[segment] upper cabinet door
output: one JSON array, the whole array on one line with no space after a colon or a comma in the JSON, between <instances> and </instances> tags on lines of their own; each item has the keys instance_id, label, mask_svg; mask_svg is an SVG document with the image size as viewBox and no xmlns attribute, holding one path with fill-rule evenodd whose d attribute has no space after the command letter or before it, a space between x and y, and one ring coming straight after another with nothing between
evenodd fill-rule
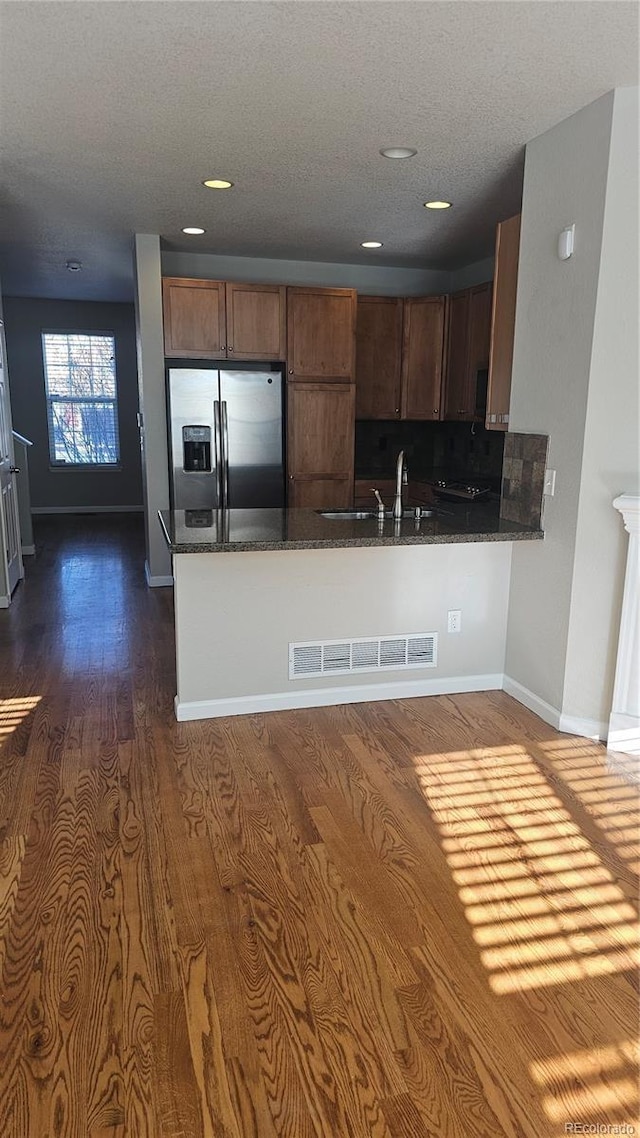
<instances>
[{"instance_id":1,"label":"upper cabinet door","mask_svg":"<svg viewBox=\"0 0 640 1138\"><path fill-rule=\"evenodd\" d=\"M291 288L287 288L287 326L288 348L287 358L289 379L293 380L354 382L355 371L356 291L349 289Z\"/></svg>"},{"instance_id":2,"label":"upper cabinet door","mask_svg":"<svg viewBox=\"0 0 640 1138\"><path fill-rule=\"evenodd\" d=\"M443 403L444 407L443 418L448 421L483 421L486 385L480 383L478 373L488 368L491 319L491 306L492 284L489 282L460 291L450 297L449 318Z\"/></svg>"},{"instance_id":3,"label":"upper cabinet door","mask_svg":"<svg viewBox=\"0 0 640 1138\"><path fill-rule=\"evenodd\" d=\"M284 360L286 356L286 288L275 285L257 285L238 283L226 283L227 357L233 359Z\"/></svg>"},{"instance_id":4,"label":"upper cabinet door","mask_svg":"<svg viewBox=\"0 0 640 1138\"><path fill-rule=\"evenodd\" d=\"M169 357L226 358L225 317L225 282L183 278L163 278L163 299L165 355Z\"/></svg>"},{"instance_id":5,"label":"upper cabinet door","mask_svg":"<svg viewBox=\"0 0 640 1138\"><path fill-rule=\"evenodd\" d=\"M489 368L491 322L492 282L472 287L469 291L470 295L469 304L469 327L468 336L469 346L468 361L469 375L473 394L475 390L476 375L478 371Z\"/></svg>"},{"instance_id":6,"label":"upper cabinet door","mask_svg":"<svg viewBox=\"0 0 640 1138\"><path fill-rule=\"evenodd\" d=\"M472 417L471 392L468 380L468 339L470 290L464 290L450 296L446 362L446 375L444 389L444 410L443 419L448 420L464 420Z\"/></svg>"},{"instance_id":7,"label":"upper cabinet door","mask_svg":"<svg viewBox=\"0 0 640 1138\"><path fill-rule=\"evenodd\" d=\"M491 340L486 425L488 429L507 431L508 427L514 340L521 215L519 214L498 225L496 239L495 273L491 330Z\"/></svg>"},{"instance_id":8,"label":"upper cabinet door","mask_svg":"<svg viewBox=\"0 0 640 1138\"><path fill-rule=\"evenodd\" d=\"M404 326L402 364L402 418L416 420L438 420L441 416L441 395L446 307L447 298L442 296L419 298L405 298L404 303Z\"/></svg>"},{"instance_id":9,"label":"upper cabinet door","mask_svg":"<svg viewBox=\"0 0 640 1138\"><path fill-rule=\"evenodd\" d=\"M403 323L403 302L402 298L378 297L358 297L356 335L356 418L370 420L399 418L401 413L401 366Z\"/></svg>"}]
</instances>

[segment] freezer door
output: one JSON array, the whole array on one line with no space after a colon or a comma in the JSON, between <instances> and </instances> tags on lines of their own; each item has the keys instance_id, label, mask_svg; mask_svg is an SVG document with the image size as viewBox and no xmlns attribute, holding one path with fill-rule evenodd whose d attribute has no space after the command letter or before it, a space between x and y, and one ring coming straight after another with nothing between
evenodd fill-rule
<instances>
[{"instance_id":1,"label":"freezer door","mask_svg":"<svg viewBox=\"0 0 640 1138\"><path fill-rule=\"evenodd\" d=\"M222 480L227 490L226 506L232 508L284 507L285 494L283 432L283 390L282 373L280 369L254 371L246 369L240 371L220 371L222 442L226 465Z\"/></svg>"},{"instance_id":2,"label":"freezer door","mask_svg":"<svg viewBox=\"0 0 640 1138\"><path fill-rule=\"evenodd\" d=\"M168 385L171 497L171 504L173 509L216 509L220 504L221 469L220 458L219 373L212 369L171 368L168 372Z\"/></svg>"}]
</instances>

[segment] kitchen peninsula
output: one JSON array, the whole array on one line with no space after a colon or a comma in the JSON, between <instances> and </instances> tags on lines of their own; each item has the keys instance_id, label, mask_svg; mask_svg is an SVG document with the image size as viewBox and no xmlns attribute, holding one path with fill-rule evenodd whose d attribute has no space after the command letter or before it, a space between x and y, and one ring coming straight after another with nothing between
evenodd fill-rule
<instances>
[{"instance_id":1,"label":"kitchen peninsula","mask_svg":"<svg viewBox=\"0 0 640 1138\"><path fill-rule=\"evenodd\" d=\"M512 542L542 539L542 529L500 519L498 502L450 506L418 520L329 518L311 509L204 511L161 511L161 524L173 558L177 673L176 717L182 720L347 702L425 695L502 687ZM449 612L460 612L460 632L447 633Z\"/></svg>"}]
</instances>

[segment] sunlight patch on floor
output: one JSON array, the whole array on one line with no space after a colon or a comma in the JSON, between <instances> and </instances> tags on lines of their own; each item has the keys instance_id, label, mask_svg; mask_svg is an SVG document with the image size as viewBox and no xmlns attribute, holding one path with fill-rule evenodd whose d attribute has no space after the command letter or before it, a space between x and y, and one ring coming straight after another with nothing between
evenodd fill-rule
<instances>
[{"instance_id":1,"label":"sunlight patch on floor","mask_svg":"<svg viewBox=\"0 0 640 1138\"><path fill-rule=\"evenodd\" d=\"M640 1051L637 1041L625 1040L617 1044L553 1056L531 1064L530 1072L534 1082L543 1091L542 1105L550 1120L562 1125L563 1131L566 1124L580 1122L587 1125L598 1123L611 1126L622 1123L634 1124L638 1118L639 1094L637 1073Z\"/></svg>"},{"instance_id":2,"label":"sunlight patch on floor","mask_svg":"<svg viewBox=\"0 0 640 1138\"><path fill-rule=\"evenodd\" d=\"M41 695L32 697L0 699L0 741L11 734L34 709L41 700Z\"/></svg>"},{"instance_id":3,"label":"sunlight patch on floor","mask_svg":"<svg viewBox=\"0 0 640 1138\"><path fill-rule=\"evenodd\" d=\"M507 993L635 969L640 961L640 934L636 911L526 747L513 745L416 758L416 775L440 832L440 839L493 991ZM598 776L604 771L602 753L598 754L599 766L585 754L564 750L550 759L574 792L570 779L579 770L579 779L586 784L583 805L605 831L609 817L619 823L619 810L627 811L638 794L618 781L601 783ZM628 826L618 830L617 851L623 851L630 837Z\"/></svg>"},{"instance_id":4,"label":"sunlight patch on floor","mask_svg":"<svg viewBox=\"0 0 640 1138\"><path fill-rule=\"evenodd\" d=\"M640 872L640 786L626 778L624 763L618 763L612 768L609 755L605 754L600 746L583 739L564 739L540 744L541 749L560 777L616 850L634 872ZM635 776L635 769L630 769L631 776Z\"/></svg>"}]
</instances>

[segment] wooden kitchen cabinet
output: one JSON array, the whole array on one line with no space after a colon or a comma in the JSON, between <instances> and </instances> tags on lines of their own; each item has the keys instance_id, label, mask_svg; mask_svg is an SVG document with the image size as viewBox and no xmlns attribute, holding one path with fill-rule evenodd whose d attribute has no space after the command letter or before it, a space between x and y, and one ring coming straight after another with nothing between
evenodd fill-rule
<instances>
[{"instance_id":1,"label":"wooden kitchen cabinet","mask_svg":"<svg viewBox=\"0 0 640 1138\"><path fill-rule=\"evenodd\" d=\"M381 419L436 420L440 418L440 405L447 298L442 296L407 298L362 297L358 299L356 366L356 417L362 419Z\"/></svg>"},{"instance_id":2,"label":"wooden kitchen cabinet","mask_svg":"<svg viewBox=\"0 0 640 1138\"><path fill-rule=\"evenodd\" d=\"M447 302L447 296L434 296L422 298L405 298L404 305L403 338L401 380L402 384L401 417L408 420L438 420L441 416L441 395Z\"/></svg>"},{"instance_id":3,"label":"wooden kitchen cabinet","mask_svg":"<svg viewBox=\"0 0 640 1138\"><path fill-rule=\"evenodd\" d=\"M508 427L514 340L521 214L498 224L496 238L495 273L491 327L490 357L486 417L485 424L487 429L506 431Z\"/></svg>"},{"instance_id":4,"label":"wooden kitchen cabinet","mask_svg":"<svg viewBox=\"0 0 640 1138\"><path fill-rule=\"evenodd\" d=\"M469 314L469 294L467 289L450 296L447 338L446 368L443 398L444 407L443 420L464 419L468 414L467 404L469 400L467 389L467 334Z\"/></svg>"},{"instance_id":5,"label":"wooden kitchen cabinet","mask_svg":"<svg viewBox=\"0 0 640 1138\"><path fill-rule=\"evenodd\" d=\"M288 378L294 382L354 383L355 368L356 292L351 289L340 289L289 287L287 291L287 354Z\"/></svg>"},{"instance_id":6,"label":"wooden kitchen cabinet","mask_svg":"<svg viewBox=\"0 0 640 1138\"><path fill-rule=\"evenodd\" d=\"M492 283L488 282L456 293L450 296L443 406L443 418L448 421L481 421L484 417L484 391L479 388L478 372L488 369L490 340Z\"/></svg>"},{"instance_id":7,"label":"wooden kitchen cabinet","mask_svg":"<svg viewBox=\"0 0 640 1138\"><path fill-rule=\"evenodd\" d=\"M357 302L356 339L356 418L366 420L390 420L401 416L401 377L403 326L403 298L359 296Z\"/></svg>"},{"instance_id":8,"label":"wooden kitchen cabinet","mask_svg":"<svg viewBox=\"0 0 640 1138\"><path fill-rule=\"evenodd\" d=\"M341 478L333 476L309 476L299 475L289 481L289 491L288 504L289 508L328 509L337 509L351 506L353 499L353 483L351 477Z\"/></svg>"},{"instance_id":9,"label":"wooden kitchen cabinet","mask_svg":"<svg viewBox=\"0 0 640 1138\"><path fill-rule=\"evenodd\" d=\"M226 302L224 282L184 278L162 278L165 353L167 357L216 358L224 357L226 348Z\"/></svg>"},{"instance_id":10,"label":"wooden kitchen cabinet","mask_svg":"<svg viewBox=\"0 0 640 1138\"><path fill-rule=\"evenodd\" d=\"M226 282L226 293L227 358L266 360L286 360L286 287L274 285L257 285Z\"/></svg>"},{"instance_id":11,"label":"wooden kitchen cabinet","mask_svg":"<svg viewBox=\"0 0 640 1138\"><path fill-rule=\"evenodd\" d=\"M351 504L353 493L354 442L355 426L355 388L353 384L322 382L317 383L305 382L289 382L288 387L288 424L287 437L288 459L288 503L290 507L306 506L316 508L345 506Z\"/></svg>"},{"instance_id":12,"label":"wooden kitchen cabinet","mask_svg":"<svg viewBox=\"0 0 640 1138\"><path fill-rule=\"evenodd\" d=\"M163 300L165 355L171 357L250 360L284 360L286 353L286 289L282 286L176 278L163 278Z\"/></svg>"}]
</instances>

